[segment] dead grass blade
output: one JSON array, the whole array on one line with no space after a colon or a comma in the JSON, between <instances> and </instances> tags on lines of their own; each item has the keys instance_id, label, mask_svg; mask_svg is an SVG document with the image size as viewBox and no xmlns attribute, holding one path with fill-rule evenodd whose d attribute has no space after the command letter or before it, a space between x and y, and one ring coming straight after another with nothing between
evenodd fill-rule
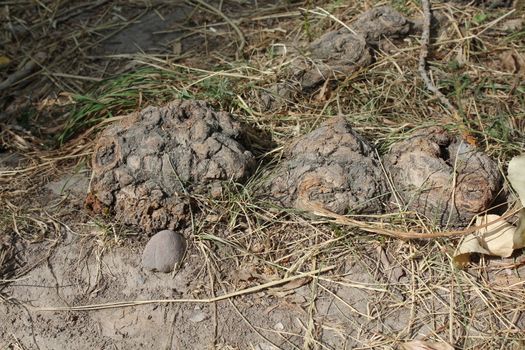
<instances>
[{"instance_id":1,"label":"dead grass blade","mask_svg":"<svg viewBox=\"0 0 525 350\"><path fill-rule=\"evenodd\" d=\"M330 211L317 204L310 204L309 212L322 217L333 219L335 223L358 228L364 231L401 239L431 239L449 237L458 237L474 233L483 228L501 221L514 215L521 210L519 209L508 213L496 220L479 226L474 226L463 230L427 233L417 232L411 231L390 229L385 227L386 225L382 223L366 222L355 220L345 216Z\"/></svg>"},{"instance_id":2,"label":"dead grass blade","mask_svg":"<svg viewBox=\"0 0 525 350\"><path fill-rule=\"evenodd\" d=\"M296 275L270 282L260 285L233 292L227 294L205 299L164 299L154 300L128 301L80 306L64 307L50 307L34 308L35 311L81 311L98 310L134 306L152 304L186 303L213 303L218 301L230 299L235 297L253 293L265 290L269 288L284 284L308 276L316 276L322 273L332 270L337 266L333 266L333 265L305 273L300 272Z\"/></svg>"}]
</instances>

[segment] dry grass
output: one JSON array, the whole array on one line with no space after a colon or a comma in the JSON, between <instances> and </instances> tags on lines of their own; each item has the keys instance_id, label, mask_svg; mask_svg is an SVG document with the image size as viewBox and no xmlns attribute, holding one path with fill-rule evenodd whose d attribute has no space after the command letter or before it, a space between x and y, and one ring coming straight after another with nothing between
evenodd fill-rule
<instances>
[{"instance_id":1,"label":"dry grass","mask_svg":"<svg viewBox=\"0 0 525 350\"><path fill-rule=\"evenodd\" d=\"M0 170L0 201L2 208L2 234L14 233L33 241L51 238L66 225L43 215L41 209L32 207L31 198L50 179L88 161L97 131L118 117L151 104L160 104L174 98L205 98L218 108L230 110L238 119L272 135L273 147L258 145L261 165L279 158L283 146L292 139L311 130L325 119L339 114L348 118L357 131L369 138L382 154L396 141L425 126L442 125L453 132L469 136L477 146L498 161L503 170L510 158L525 148L525 88L520 80L524 73L521 66L512 71L499 62L502 52L524 53L524 31L504 31L500 25L517 14L506 9L490 10L447 2L434 7L448 23L431 44L428 60L430 79L458 110L455 116L424 85L418 70L420 44L418 35L390 45L390 52L377 52L376 63L331 86L329 95L313 93L270 113L260 110L256 92L270 88L275 82L290 77L291 62L300 48L296 44L308 42L325 32L347 24L366 8L364 4L347 5L352 2L331 1L307 2L287 7L263 6L258 11L242 12L240 2L226 1L219 13L197 1L187 1L193 7L200 7L193 27L185 33L188 38L206 33L208 57L196 59L194 53L163 55L134 54L116 55L93 55L92 50L133 22L118 16L113 1L74 2L68 8L51 1L7 4L2 16L20 32L13 41L4 36L5 54L13 60L29 60L41 51L47 56L29 75L11 86L13 92L2 100L3 107L15 103L22 127L5 126L0 134L2 148L21 155L20 165ZM520 251L513 258L501 260L483 257L467 270L457 270L451 258L457 239L443 237L441 230L422 220L405 221L402 210L380 217L390 231L435 233L438 239L401 241L377 230L378 217L337 217L317 210L318 216L275 207L253 194L265 174L257 174L246 186L232 185L220 200L195 196L200 210L193 223L193 240L207 262L205 267L210 279L210 298L195 300L151 300L146 303L175 302L214 302L270 289L308 276L312 295L305 309L309 317L300 336L304 349L322 348L322 330L344 334L358 349L395 348L406 339L421 338L447 342L461 349L496 348L519 349L524 346L525 307L524 260ZM274 281L242 287L221 279L221 269L251 266ZM316 313L315 302L322 296L336 298L346 318L332 323L323 321ZM335 292L341 288L352 288L368 293L367 305L351 305ZM422 14L417 1L393 1L399 10L415 18ZM135 20L150 10L148 6L128 4ZM13 257L7 245L0 245L0 266ZM137 305L138 300L106 305L87 305L83 309ZM213 39L232 43L223 50L214 50ZM403 314L404 327L400 332L392 322ZM18 67L11 66L1 72L3 80ZM36 228L42 232L29 238L23 233ZM0 290L8 276L0 269ZM61 93L68 98L64 105L56 99ZM104 245L111 238L93 237ZM250 325L253 330L267 335L269 330L262 330ZM44 99L55 101L38 109ZM285 340L292 335L275 332ZM50 124L54 113L63 113ZM207 29L215 23L215 34ZM14 339L11 346L22 348ZM80 16L84 10L93 16ZM160 1L153 8L166 6ZM62 24L60 32L52 26Z\"/></svg>"}]
</instances>

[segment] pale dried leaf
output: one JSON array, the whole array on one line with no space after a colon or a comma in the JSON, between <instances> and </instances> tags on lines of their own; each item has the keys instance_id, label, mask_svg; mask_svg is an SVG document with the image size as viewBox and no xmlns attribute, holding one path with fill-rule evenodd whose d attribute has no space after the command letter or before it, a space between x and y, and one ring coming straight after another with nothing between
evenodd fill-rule
<instances>
[{"instance_id":1,"label":"pale dried leaf","mask_svg":"<svg viewBox=\"0 0 525 350\"><path fill-rule=\"evenodd\" d=\"M525 206L525 154L522 154L511 159L508 166L508 173L507 177L512 186L517 193L523 206Z\"/></svg>"},{"instance_id":2,"label":"pale dried leaf","mask_svg":"<svg viewBox=\"0 0 525 350\"><path fill-rule=\"evenodd\" d=\"M525 69L525 60L523 56L515 52L511 51L508 51L501 54L500 59L502 69L505 71L516 74L523 74Z\"/></svg>"},{"instance_id":3,"label":"pale dried leaf","mask_svg":"<svg viewBox=\"0 0 525 350\"><path fill-rule=\"evenodd\" d=\"M514 237L514 249L517 249L525 247L525 208L522 208L519 213L519 221L518 221Z\"/></svg>"},{"instance_id":4,"label":"pale dried leaf","mask_svg":"<svg viewBox=\"0 0 525 350\"><path fill-rule=\"evenodd\" d=\"M0 68L4 68L2 67L9 65L11 63L11 59L6 56L2 55L0 55Z\"/></svg>"},{"instance_id":5,"label":"pale dried leaf","mask_svg":"<svg viewBox=\"0 0 525 350\"><path fill-rule=\"evenodd\" d=\"M494 214L479 216L476 219L476 225L479 226L487 225L479 229L476 233L469 235L464 238L457 251L455 257L455 262L462 262L465 258L465 254L478 253L503 257L508 257L512 254L514 250L524 247L525 220L521 219L525 214L525 210L520 211L520 222L518 225L518 229L504 220L498 215L492 215Z\"/></svg>"}]
</instances>

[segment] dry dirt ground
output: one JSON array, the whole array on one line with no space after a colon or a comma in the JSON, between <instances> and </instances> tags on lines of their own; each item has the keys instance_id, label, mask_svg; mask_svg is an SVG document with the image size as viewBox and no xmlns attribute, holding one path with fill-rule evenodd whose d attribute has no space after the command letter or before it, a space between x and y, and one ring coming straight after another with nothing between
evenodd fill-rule
<instances>
[{"instance_id":1,"label":"dry dirt ground","mask_svg":"<svg viewBox=\"0 0 525 350\"><path fill-rule=\"evenodd\" d=\"M502 174L510 157L523 151L525 136L525 89L521 80L525 73L523 2L503 1L445 2L434 4L433 37L431 74L459 110L453 113L425 88L417 68L423 15L418 1L181 1L174 4L163 1L2 1L2 58L8 58L12 63L1 63L2 85L0 176L0 349L387 349L397 349L414 339L442 344L418 349L525 349L525 261L522 250L505 259L478 256L465 270L455 266L451 257L459 239L401 240L334 223L331 219L306 213L289 198L283 208L259 193L270 178L265 172L288 155L283 149L333 116L346 118L357 132L371 140L368 152L380 170L379 156L423 126L443 126L489 156L499 186L489 204L511 210L517 201ZM120 218L110 210L85 208L94 179L91 158L99 131L128 113L139 111L149 105L162 105L175 98L205 99L217 110L223 109L248 126L254 172L242 186L229 181L218 196L196 191L186 224L177 226L188 242L186 257L173 273L150 272L141 267L141 253L149 237L140 220ZM349 217L366 222L384 222L394 229L430 233L448 229L414 214L418 208L373 204L379 210ZM396 30L378 38L365 33L363 22L353 23L362 12L389 4L411 19L410 24L388 15L384 27ZM329 49L315 40L326 34L340 39ZM92 87L109 79L118 87L109 92ZM313 42L318 54L303 56L304 46ZM146 66L149 71L139 79L123 81ZM28 74L10 83L9 76L27 68ZM287 191L291 181L267 193Z\"/></svg>"}]
</instances>

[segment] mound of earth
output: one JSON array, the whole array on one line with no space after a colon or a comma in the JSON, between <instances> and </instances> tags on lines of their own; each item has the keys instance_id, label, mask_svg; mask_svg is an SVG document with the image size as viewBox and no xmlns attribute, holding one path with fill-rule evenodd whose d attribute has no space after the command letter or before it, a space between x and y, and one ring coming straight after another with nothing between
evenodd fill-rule
<instances>
[{"instance_id":1,"label":"mound of earth","mask_svg":"<svg viewBox=\"0 0 525 350\"><path fill-rule=\"evenodd\" d=\"M310 45L311 57L312 61L299 61L299 63L295 68L294 79L299 81L303 90L307 90L316 87L327 79L331 78L338 79L348 75L360 68L365 67L371 64L373 60L371 49L362 36L351 33L346 27L340 30L328 32Z\"/></svg>"},{"instance_id":2,"label":"mound of earth","mask_svg":"<svg viewBox=\"0 0 525 350\"><path fill-rule=\"evenodd\" d=\"M450 224L457 225L468 223L474 215L488 209L495 200L501 188L502 178L496 163L485 154L475 150L468 144L456 137L451 136L443 128L435 127L421 131L411 138L393 145L389 153L385 157L385 166L390 172L395 186L408 208L442 225Z\"/></svg>"},{"instance_id":3,"label":"mound of earth","mask_svg":"<svg viewBox=\"0 0 525 350\"><path fill-rule=\"evenodd\" d=\"M381 6L367 11L360 15L350 28L344 27L335 31L328 32L310 44L311 55L306 67L299 66L299 72L294 76L301 75L300 81L303 89L310 89L331 78L338 79L369 65L373 62L373 55L372 48L378 45L381 38L387 37L392 39L404 37L411 31L412 23L407 18L389 6Z\"/></svg>"},{"instance_id":4,"label":"mound of earth","mask_svg":"<svg viewBox=\"0 0 525 350\"><path fill-rule=\"evenodd\" d=\"M267 181L266 187L275 200L284 206L307 210L319 207L341 214L350 211L356 213L377 213L383 210L383 202L388 193L386 183L378 162L374 155L374 149L367 141L353 130L344 118L337 117L328 120L315 130L293 142L285 152L285 161L280 164L274 173Z\"/></svg>"},{"instance_id":5,"label":"mound of earth","mask_svg":"<svg viewBox=\"0 0 525 350\"><path fill-rule=\"evenodd\" d=\"M253 156L239 141L242 134L241 125L233 120L227 112L216 112L203 102L197 101L174 101L164 107L149 107L107 128L98 139L92 161L93 173L89 203L96 210L111 210L121 222L138 226L148 232L163 229L175 229L187 215L189 203L184 193L191 192L205 193L220 186L220 182L225 180L239 182L249 176L254 167L255 161Z\"/></svg>"},{"instance_id":6,"label":"mound of earth","mask_svg":"<svg viewBox=\"0 0 525 350\"><path fill-rule=\"evenodd\" d=\"M382 6L363 12L350 27L344 27L338 30L328 32L310 44L308 50L311 54L305 59L295 60L291 69L291 78L286 82L280 82L259 94L262 110L275 110L288 101L294 100L294 96L300 93L311 92L326 81L343 79L352 73L373 63L374 57L372 49L378 47L382 38L398 39L407 36L414 28L416 24L389 6Z\"/></svg>"},{"instance_id":7,"label":"mound of earth","mask_svg":"<svg viewBox=\"0 0 525 350\"><path fill-rule=\"evenodd\" d=\"M367 44L375 46L379 44L380 40L385 37L393 39L401 39L408 35L411 31L414 25L415 24L400 13L389 6L381 6L369 10L360 15L356 21L352 24L351 28L365 40Z\"/></svg>"}]
</instances>

